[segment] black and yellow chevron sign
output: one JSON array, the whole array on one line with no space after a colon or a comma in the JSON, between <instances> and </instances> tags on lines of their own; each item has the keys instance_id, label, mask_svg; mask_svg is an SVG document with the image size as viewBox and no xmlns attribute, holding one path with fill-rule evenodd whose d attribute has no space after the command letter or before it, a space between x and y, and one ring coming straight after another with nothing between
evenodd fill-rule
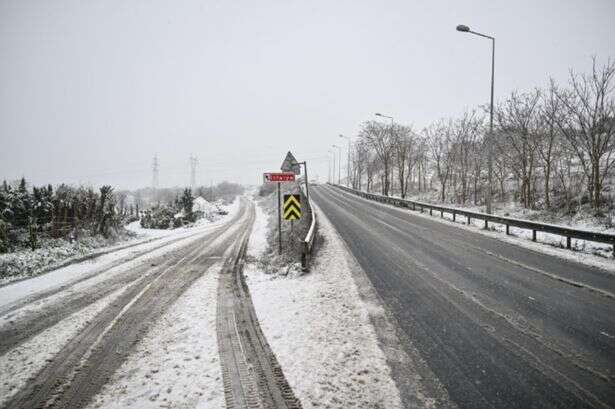
<instances>
[{"instance_id":1,"label":"black and yellow chevron sign","mask_svg":"<svg viewBox=\"0 0 615 409\"><path fill-rule=\"evenodd\" d=\"M301 216L301 211L300 194L290 194L288 195L284 195L284 205L283 207L284 211L283 215L285 220L298 220Z\"/></svg>"}]
</instances>

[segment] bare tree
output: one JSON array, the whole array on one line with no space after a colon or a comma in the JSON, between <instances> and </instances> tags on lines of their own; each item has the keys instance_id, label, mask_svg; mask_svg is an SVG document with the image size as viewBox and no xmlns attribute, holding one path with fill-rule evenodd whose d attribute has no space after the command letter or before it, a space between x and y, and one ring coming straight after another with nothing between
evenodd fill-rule
<instances>
[{"instance_id":1,"label":"bare tree","mask_svg":"<svg viewBox=\"0 0 615 409\"><path fill-rule=\"evenodd\" d=\"M369 160L370 155L369 148L364 141L360 140L353 144L351 151L352 171L353 176L352 181L353 188L357 189L361 189L362 185L362 178L363 174L366 170L367 164Z\"/></svg>"},{"instance_id":2,"label":"bare tree","mask_svg":"<svg viewBox=\"0 0 615 409\"><path fill-rule=\"evenodd\" d=\"M368 121L363 124L359 135L374 151L382 167L383 172L382 177L382 195L389 195L391 176L391 167L394 157L395 149L394 151L393 134L392 129L376 121Z\"/></svg>"},{"instance_id":3,"label":"bare tree","mask_svg":"<svg viewBox=\"0 0 615 409\"><path fill-rule=\"evenodd\" d=\"M558 116L556 122L560 130L569 143L581 165L587 180L587 187L592 207L598 209L601 205L601 197L604 180L613 163L613 138L615 134L615 98L614 94L615 82L615 61L609 59L603 67L598 67L594 57L591 74L578 74L571 70L569 79L570 89L561 89L552 83L555 94L564 107L565 115Z\"/></svg>"},{"instance_id":4,"label":"bare tree","mask_svg":"<svg viewBox=\"0 0 615 409\"><path fill-rule=\"evenodd\" d=\"M505 152L509 155L510 164L517 169L513 170L521 180L521 201L524 207L528 208L533 205L532 190L533 171L535 166L536 142L536 128L540 93L537 89L529 93L521 93L513 92L508 100L497 105L493 115L506 144Z\"/></svg>"},{"instance_id":5,"label":"bare tree","mask_svg":"<svg viewBox=\"0 0 615 409\"><path fill-rule=\"evenodd\" d=\"M466 112L462 118L456 120L451 123L451 132L453 140L453 149L455 150L454 159L455 160L453 177L457 182L452 182L457 191L459 200L464 205L468 199L469 193L470 176L475 163L474 156L477 149L475 145L479 140L480 136L481 124L480 120L476 116L476 112Z\"/></svg>"},{"instance_id":6,"label":"bare tree","mask_svg":"<svg viewBox=\"0 0 615 409\"><path fill-rule=\"evenodd\" d=\"M539 115L539 126L537 138L537 151L542 164L544 176L544 195L546 209L551 207L550 183L555 162L554 154L557 150L560 139L560 135L556 123L562 119L558 118L562 115L562 105L556 94L555 89L552 85L542 97Z\"/></svg>"},{"instance_id":7,"label":"bare tree","mask_svg":"<svg viewBox=\"0 0 615 409\"><path fill-rule=\"evenodd\" d=\"M428 142L431 154L440 184L440 198L443 203L446 198L447 181L448 182L453 170L455 156L454 142L452 132L453 124L451 120L440 120L424 130Z\"/></svg>"},{"instance_id":8,"label":"bare tree","mask_svg":"<svg viewBox=\"0 0 615 409\"><path fill-rule=\"evenodd\" d=\"M397 175L400 188L400 194L402 198L405 198L407 193L407 184L406 186L407 178L407 165L411 159L410 155L412 148L412 128L408 126L395 125L393 133L394 159L397 169Z\"/></svg>"}]
</instances>

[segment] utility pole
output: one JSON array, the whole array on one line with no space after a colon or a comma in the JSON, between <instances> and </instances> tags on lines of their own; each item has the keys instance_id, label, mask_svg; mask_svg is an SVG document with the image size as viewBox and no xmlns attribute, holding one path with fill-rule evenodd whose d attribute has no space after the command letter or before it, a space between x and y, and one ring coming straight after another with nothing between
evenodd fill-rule
<instances>
[{"instance_id":1,"label":"utility pole","mask_svg":"<svg viewBox=\"0 0 615 409\"><path fill-rule=\"evenodd\" d=\"M341 134L340 133L340 138L344 138L348 141L347 156L347 175L346 173L347 179L347 187L350 187L350 171L351 173L350 164L350 159L351 141L350 137L345 136Z\"/></svg>"},{"instance_id":2,"label":"utility pole","mask_svg":"<svg viewBox=\"0 0 615 409\"><path fill-rule=\"evenodd\" d=\"M330 151L328 152L332 153L333 162L333 166L332 171L330 178L330 183L334 183L335 179L335 172L336 166L335 157L335 153L334 151Z\"/></svg>"},{"instance_id":3,"label":"utility pole","mask_svg":"<svg viewBox=\"0 0 615 409\"><path fill-rule=\"evenodd\" d=\"M159 186L159 162L156 154L153 159L152 170L153 171L152 178L152 185L154 201L156 201L156 196L157 190Z\"/></svg>"},{"instance_id":4,"label":"utility pole","mask_svg":"<svg viewBox=\"0 0 615 409\"><path fill-rule=\"evenodd\" d=\"M338 149L339 162L338 160L338 185L341 185L341 152L342 148L339 146L337 145L333 145L331 146ZM335 177L335 173L334 174L334 179ZM335 153L334 156L335 158ZM334 171L335 172L335 168Z\"/></svg>"},{"instance_id":5,"label":"utility pole","mask_svg":"<svg viewBox=\"0 0 615 409\"><path fill-rule=\"evenodd\" d=\"M196 156L191 155L189 159L190 163L191 172L190 179L190 186L193 192L196 187L196 169L198 162L198 160Z\"/></svg>"}]
</instances>

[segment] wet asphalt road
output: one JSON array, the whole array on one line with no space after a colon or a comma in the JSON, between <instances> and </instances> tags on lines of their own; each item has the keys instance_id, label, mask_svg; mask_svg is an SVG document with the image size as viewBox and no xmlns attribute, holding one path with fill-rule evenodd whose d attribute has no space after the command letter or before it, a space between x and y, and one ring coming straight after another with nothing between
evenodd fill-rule
<instances>
[{"instance_id":1,"label":"wet asphalt road","mask_svg":"<svg viewBox=\"0 0 615 409\"><path fill-rule=\"evenodd\" d=\"M331 221L364 270L407 341L415 347L448 394L447 401L461 408L560 408L615 407L615 300L607 295L615 293L615 275L599 270L516 246L403 210L374 203L322 184L311 189L313 199Z\"/></svg>"}]
</instances>

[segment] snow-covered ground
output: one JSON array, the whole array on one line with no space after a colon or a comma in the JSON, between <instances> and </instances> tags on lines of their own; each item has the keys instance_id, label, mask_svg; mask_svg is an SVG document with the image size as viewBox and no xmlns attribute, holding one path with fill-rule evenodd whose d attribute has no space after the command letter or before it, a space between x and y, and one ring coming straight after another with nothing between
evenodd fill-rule
<instances>
[{"instance_id":1,"label":"snow-covered ground","mask_svg":"<svg viewBox=\"0 0 615 409\"><path fill-rule=\"evenodd\" d=\"M351 272L354 260L327 219L319 216L319 229L324 238L323 248L319 248L315 263L308 274L283 276L264 273L255 259L266 256L266 233L270 225L265 212L257 205L256 220L248 249L251 261L246 264L244 271L261 327L289 382L304 408L334 407L339 408L401 408L400 394L392 379L385 355L379 345L377 334L370 320L377 316L382 317L384 313L379 305L368 303L360 297Z\"/></svg>"},{"instance_id":2,"label":"snow-covered ground","mask_svg":"<svg viewBox=\"0 0 615 409\"><path fill-rule=\"evenodd\" d=\"M175 250L180 247L187 245L191 241L198 240L201 236L225 223L228 218L232 218L238 209L239 200L236 200L228 209L229 215L212 223L203 224L192 228L184 228L169 230L152 230L159 235L155 241L148 235L151 229L144 229L140 236L142 243L136 246L121 248L93 259L66 266L38 276L16 282L0 287L0 311L19 300L43 291L68 285L88 275L94 276L71 289L76 292L80 286L90 286L115 274L120 274L141 263ZM94 274L102 269L110 267L119 260L124 258L128 261L116 267L111 268L102 275ZM162 247L139 257L134 257L135 253L151 250L162 245ZM42 309L45 300L38 306ZM163 245L172 241L176 241L171 244ZM164 232L163 236L160 232Z\"/></svg>"},{"instance_id":3,"label":"snow-covered ground","mask_svg":"<svg viewBox=\"0 0 615 409\"><path fill-rule=\"evenodd\" d=\"M167 407L172 408L199 408L216 409L225 407L222 377L219 360L216 332L217 286L221 264L216 264L194 283L162 317L148 333L114 375L110 381L94 399L89 408L126 408L130 407L147 408Z\"/></svg>"},{"instance_id":4,"label":"snow-covered ground","mask_svg":"<svg viewBox=\"0 0 615 409\"><path fill-rule=\"evenodd\" d=\"M118 373L112 382L95 402L106 407L128 406L138 400L137 407L168 405L172 407L183 407L183 401L190 407L222 408L224 403L215 329L217 279L220 265L213 267L186 292L165 314ZM70 265L42 275L16 282L0 287L0 328L9 326L38 310L44 310L47 305L61 303L64 296L80 292L103 281L130 271L140 264L144 264L199 239L224 223L239 210L239 200L227 208L229 215L212 223L203 223L192 228L169 230L152 238L149 231L140 232L143 243L129 248L122 248L91 260ZM0 357L0 406L21 388L101 311L116 300L129 287L124 287L63 319ZM62 289L57 293L33 302L8 313L8 308L38 293L54 289ZM135 253L154 250L136 258ZM146 279L145 274L137 280Z\"/></svg>"},{"instance_id":5,"label":"snow-covered ground","mask_svg":"<svg viewBox=\"0 0 615 409\"><path fill-rule=\"evenodd\" d=\"M0 402L0 406L18 391L59 352L66 343L75 336L101 311L120 296L125 289L120 289L94 303L82 310L78 311L15 348L0 356ZM2 325L10 325L10 322L3 321Z\"/></svg>"}]
</instances>

